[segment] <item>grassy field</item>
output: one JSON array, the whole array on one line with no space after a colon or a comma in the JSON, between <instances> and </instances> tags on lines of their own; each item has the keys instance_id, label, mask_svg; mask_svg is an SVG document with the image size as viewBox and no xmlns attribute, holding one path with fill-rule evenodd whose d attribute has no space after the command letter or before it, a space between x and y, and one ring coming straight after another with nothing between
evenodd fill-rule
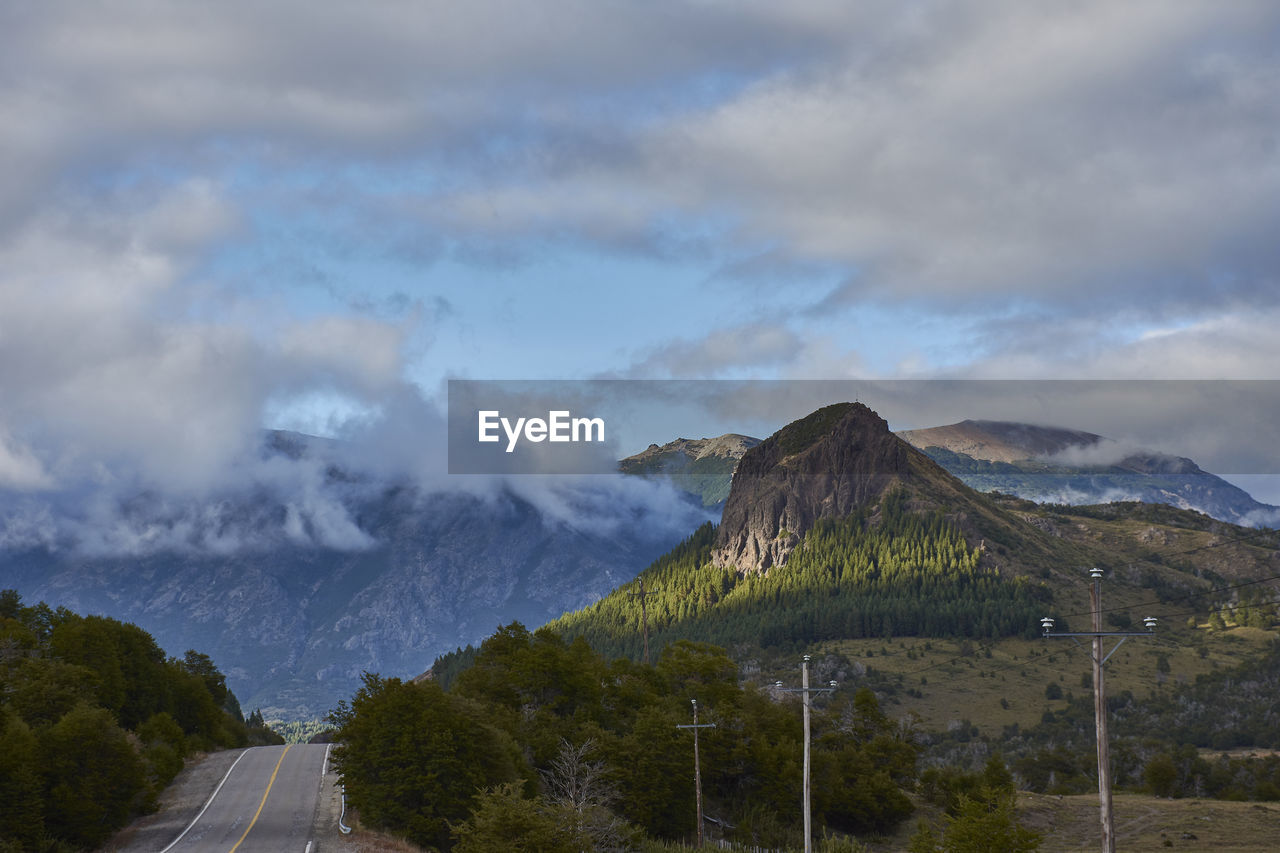
<instances>
[{"instance_id":1,"label":"grassy field","mask_svg":"<svg viewBox=\"0 0 1280 853\"><path fill-rule=\"evenodd\" d=\"M1192 800L1171 800L1133 794L1116 794L1113 803L1117 848L1130 853L1175 850L1193 851L1206 850L1272 853L1280 848L1280 804ZM1044 833L1042 851L1096 850L1101 847L1098 801L1096 794L1060 797L1024 793L1019 793L1019 809L1024 824Z\"/></svg>"},{"instance_id":2,"label":"grassy field","mask_svg":"<svg viewBox=\"0 0 1280 853\"><path fill-rule=\"evenodd\" d=\"M1068 694L1091 695L1092 688L1089 652L1069 639L1005 639L993 643L905 638L898 640L857 640L826 643L819 647L819 653L831 651L890 675L902 675L901 691L886 701L885 710L897 718L914 711L928 730L944 730L966 719L986 735L999 736L1007 725L1032 726L1040 720L1044 711L1065 708ZM1155 638L1129 638L1106 664L1107 689L1111 696L1128 689L1141 698L1221 667L1235 666L1264 647L1277 633L1242 627L1219 633L1183 625L1158 631ZM1050 684L1056 684L1064 698L1046 699ZM1105 645L1110 651L1115 639Z\"/></svg>"}]
</instances>

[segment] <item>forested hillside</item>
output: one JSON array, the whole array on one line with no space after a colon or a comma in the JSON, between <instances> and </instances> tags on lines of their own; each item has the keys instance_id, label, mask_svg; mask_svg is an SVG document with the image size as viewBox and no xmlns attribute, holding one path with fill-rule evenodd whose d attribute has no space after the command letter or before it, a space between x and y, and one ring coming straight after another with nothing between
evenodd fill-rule
<instances>
[{"instance_id":1,"label":"forested hillside","mask_svg":"<svg viewBox=\"0 0 1280 853\"><path fill-rule=\"evenodd\" d=\"M982 638L1033 633L1050 595L1047 585L1024 578L1009 578L981 565L980 552L969 545L958 526L937 512L910 512L905 491L890 492L875 508L863 508L841 519L819 519L785 563L764 574L740 574L731 567L712 565L711 554L717 532L708 524L626 586L593 605L551 622L550 627L570 637L581 636L604 654L639 657L641 612L640 583L644 582L651 640L658 647L676 636L730 646L743 643L794 650L824 639L904 636L961 636Z\"/></svg>"},{"instance_id":2,"label":"forested hillside","mask_svg":"<svg viewBox=\"0 0 1280 853\"><path fill-rule=\"evenodd\" d=\"M39 604L25 607L15 590L0 591L0 851L58 851L97 847L132 817L153 809L157 795L181 769L189 753L278 740L255 713L247 724L224 678L209 656L190 650L180 659L167 657L151 636L135 625Z\"/></svg>"}]
</instances>

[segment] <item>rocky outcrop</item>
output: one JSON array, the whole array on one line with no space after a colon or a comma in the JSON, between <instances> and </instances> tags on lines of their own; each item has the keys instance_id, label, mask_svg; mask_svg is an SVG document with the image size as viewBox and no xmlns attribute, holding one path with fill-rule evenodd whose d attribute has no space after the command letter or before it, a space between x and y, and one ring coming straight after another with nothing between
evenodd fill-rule
<instances>
[{"instance_id":1,"label":"rocky outcrop","mask_svg":"<svg viewBox=\"0 0 1280 853\"><path fill-rule=\"evenodd\" d=\"M661 446L653 444L639 453L621 460L618 467L623 473L669 479L673 485L690 495L696 496L704 506L713 507L726 501L737 465L748 450L760 444L760 439L734 433L730 433L713 438L692 439L680 438Z\"/></svg>"},{"instance_id":2,"label":"rocky outcrop","mask_svg":"<svg viewBox=\"0 0 1280 853\"><path fill-rule=\"evenodd\" d=\"M715 565L736 567L741 573L761 572L781 563L819 517L841 517L876 501L890 486L910 479L910 457L915 451L889 431L886 421L863 404L848 403L829 406L787 426L742 456L725 507L713 557Z\"/></svg>"}]
</instances>

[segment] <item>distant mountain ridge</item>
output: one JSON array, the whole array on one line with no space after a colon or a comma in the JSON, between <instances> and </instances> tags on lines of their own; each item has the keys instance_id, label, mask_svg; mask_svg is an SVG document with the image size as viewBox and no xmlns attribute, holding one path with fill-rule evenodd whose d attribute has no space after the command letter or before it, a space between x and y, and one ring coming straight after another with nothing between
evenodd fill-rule
<instances>
[{"instance_id":1,"label":"distant mountain ridge","mask_svg":"<svg viewBox=\"0 0 1280 853\"><path fill-rule=\"evenodd\" d=\"M937 446L978 459L1011 463L1029 459L1051 456L1072 447L1089 448L1106 441L1102 436L1079 430L1034 425L1026 423L967 419L955 424L923 429L897 431L898 435L918 448Z\"/></svg>"},{"instance_id":2,"label":"distant mountain ridge","mask_svg":"<svg viewBox=\"0 0 1280 853\"><path fill-rule=\"evenodd\" d=\"M691 439L679 438L661 446L653 444L639 453L625 458L619 462L619 469L624 473L653 477L658 476L668 478L680 489L699 498L704 506L713 507L722 503L727 499L733 474L740 460L746 452L760 443L760 439L734 433L729 433L713 438Z\"/></svg>"},{"instance_id":3,"label":"distant mountain ridge","mask_svg":"<svg viewBox=\"0 0 1280 853\"><path fill-rule=\"evenodd\" d=\"M163 546L139 553L93 554L54 544L0 551L0 588L16 587L25 599L136 622L172 654L199 647L217 660L246 708L261 707L268 718L302 719L322 715L355 690L365 669L395 676L420 672L440 654L484 637L499 625L518 619L533 626L595 600L628 579L706 520L709 513L672 490L624 477L590 478L544 497L532 486L521 491L494 483L467 491L429 491L409 483L380 482L346 468L327 454L341 443L293 433L264 433L261 454L273 464L299 460L318 468L324 500L311 514L299 508L304 496L257 491L223 495L179 509L146 494L130 500L121 514L142 530L163 528L186 547ZM345 544L309 534L328 516L340 514L350 533ZM242 542L219 553L218 543Z\"/></svg>"},{"instance_id":4,"label":"distant mountain ridge","mask_svg":"<svg viewBox=\"0 0 1280 853\"><path fill-rule=\"evenodd\" d=\"M1107 437L1081 430L1004 421L971 419L944 426L900 431L896 433L970 487L982 492L997 491L1042 503L1086 505L1125 501L1165 504L1201 512L1219 520L1247 526L1280 526L1280 508L1259 502L1242 489L1201 468L1189 458L1125 446ZM624 473L668 477L677 487L699 498L705 506L714 507L726 500L740 459L761 440L733 433L713 439L679 439L664 445L651 444L645 451L620 461L619 467Z\"/></svg>"},{"instance_id":5,"label":"distant mountain ridge","mask_svg":"<svg viewBox=\"0 0 1280 853\"><path fill-rule=\"evenodd\" d=\"M1094 504L1127 501L1158 503L1199 511L1223 521L1247 525L1280 523L1280 509L1254 500L1245 490L1203 470L1192 459L1133 448L1094 433L1013 422L967 420L935 428L902 431L898 434L978 491L999 491L1041 503Z\"/></svg>"},{"instance_id":6,"label":"distant mountain ridge","mask_svg":"<svg viewBox=\"0 0 1280 853\"><path fill-rule=\"evenodd\" d=\"M0 548L0 586L17 588L25 598L136 622L172 653L201 647L218 660L245 706L290 719L322 714L357 686L363 669L391 674L419 672L441 652L479 640L499 624L518 619L532 626L597 600L630 579L724 506L722 528L699 541L716 576L730 586L737 571L759 577L788 560L807 531L845 513L873 512L857 523L875 527L884 495L901 486L905 509L942 512L988 569L1026 573L1079 562L1061 550L1069 526L1036 509L1001 511L1009 502L969 493L962 486L1027 495L1033 486L1054 503L1100 503L1112 496L1189 506L1228 521L1264 506L1184 458L1132 452L1110 465L1096 463L1109 444L1091 433L976 420L950 426L952 437L913 430L927 452L900 441L867 407L844 403L795 422L767 442L736 434L655 445L619 464L624 471L668 479L697 499L685 500L668 487L627 477L593 477L542 502L536 487L470 486L471 491L437 491L360 474L340 464L341 443L290 433L265 433L260 451L276 470L288 459L315 469L306 494L262 488L183 504L140 493L122 500L112 517L126 537L160 536L166 544L134 554L76 550L61 543ZM38 528L19 512L30 497L0 494L0 532ZM862 475L845 444L826 441L836 432L878 461ZM715 599L729 587L696 586L699 595ZM734 470L740 470L743 492L732 500Z\"/></svg>"}]
</instances>

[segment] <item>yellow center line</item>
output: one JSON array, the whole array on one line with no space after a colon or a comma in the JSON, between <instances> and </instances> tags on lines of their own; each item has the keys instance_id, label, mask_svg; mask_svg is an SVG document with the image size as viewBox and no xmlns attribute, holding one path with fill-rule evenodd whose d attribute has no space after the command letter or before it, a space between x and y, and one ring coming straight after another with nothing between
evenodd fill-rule
<instances>
[{"instance_id":1,"label":"yellow center line","mask_svg":"<svg viewBox=\"0 0 1280 853\"><path fill-rule=\"evenodd\" d=\"M272 773L265 791L256 813L250 822L244 833L229 853L234 853L238 849L254 826L264 807L265 803L273 785L283 760L291 745L286 745Z\"/></svg>"}]
</instances>

